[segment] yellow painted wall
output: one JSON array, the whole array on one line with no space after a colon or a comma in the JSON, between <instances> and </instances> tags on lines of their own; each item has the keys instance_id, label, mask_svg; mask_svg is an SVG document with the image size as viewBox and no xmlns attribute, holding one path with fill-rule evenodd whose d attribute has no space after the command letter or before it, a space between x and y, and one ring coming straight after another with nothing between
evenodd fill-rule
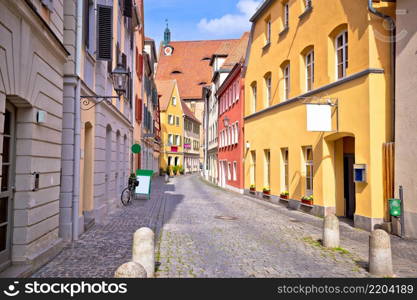
<instances>
[{"instance_id":1,"label":"yellow painted wall","mask_svg":"<svg viewBox=\"0 0 417 300\"><path fill-rule=\"evenodd\" d=\"M339 99L339 133L317 133L307 132L306 117L306 108L301 100L286 104L245 120L245 139L251 144L245 155L245 188L250 189L250 151L256 151L256 189L261 192L264 185L264 150L271 150L271 193L278 196L283 190L283 171L281 157L281 148L289 148L289 164L290 198L300 200L305 194L305 177L303 147L312 145L314 157L314 204L326 207L335 207L338 215L344 215L343 184L343 146L342 138L348 136L355 137L356 164L368 164L368 183L356 184L356 215L375 218L383 218L382 144L390 140L389 44L375 36L389 35L382 25L382 20L368 13L367 1L349 0L329 0L313 1L313 10L301 19L298 18L304 10L303 1L290 0L290 11L289 32L279 35L283 28L283 10L282 1L276 0L260 17L253 25L253 35L245 81L245 117L252 114L252 96L251 85L257 81L257 113L266 108L264 98L265 94L264 77L270 71L272 75L272 105L285 102L283 96L283 74L281 68L288 61L291 65L291 82L290 99L306 93L304 53L314 48L315 56L315 80L313 90L324 86L336 81L334 39L343 29L347 29L349 38L349 66L347 70L347 76L372 68L383 69L384 74L370 74L313 95L319 97ZM272 19L272 37L270 46L265 48L265 20ZM383 11L393 13L393 4L379 4L388 7ZM336 129L336 115L334 110L333 123Z\"/></svg>"},{"instance_id":2,"label":"yellow painted wall","mask_svg":"<svg viewBox=\"0 0 417 300\"><path fill-rule=\"evenodd\" d=\"M168 107L166 111L161 111L161 137L163 146L162 150L162 154L160 157L160 168L163 168L165 170L168 165L168 157L171 156L172 158L172 165L173 165L175 157L178 157L180 165L183 165L184 161L183 156L183 134L184 130L183 118L183 114L179 92L177 84L175 84L172 94L170 98L170 102ZM170 134L177 135L181 136L181 146L178 147L178 153L171 153L171 146L168 146L168 135ZM168 124L168 115L172 115L179 118L179 126L173 125ZM172 103L172 98L176 96L177 102L175 106Z\"/></svg>"}]
</instances>

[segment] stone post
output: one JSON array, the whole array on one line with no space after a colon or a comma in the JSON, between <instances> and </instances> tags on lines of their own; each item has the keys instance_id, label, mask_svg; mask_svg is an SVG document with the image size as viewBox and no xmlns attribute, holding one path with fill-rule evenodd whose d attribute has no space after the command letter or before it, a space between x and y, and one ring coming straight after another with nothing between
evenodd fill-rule
<instances>
[{"instance_id":1,"label":"stone post","mask_svg":"<svg viewBox=\"0 0 417 300\"><path fill-rule=\"evenodd\" d=\"M147 273L147 278L153 278L155 269L154 244L154 233L151 229L147 228L141 228L135 232L133 240L132 259L133 261L142 265L145 269Z\"/></svg>"},{"instance_id":2,"label":"stone post","mask_svg":"<svg viewBox=\"0 0 417 300\"><path fill-rule=\"evenodd\" d=\"M115 278L147 278L147 273L143 266L138 263L134 262L129 262L120 266L116 271L114 275Z\"/></svg>"},{"instance_id":3,"label":"stone post","mask_svg":"<svg viewBox=\"0 0 417 300\"><path fill-rule=\"evenodd\" d=\"M340 242L339 225L339 221L337 217L333 214L330 214L324 218L323 235L323 246L329 248L335 248L339 247Z\"/></svg>"},{"instance_id":4,"label":"stone post","mask_svg":"<svg viewBox=\"0 0 417 300\"><path fill-rule=\"evenodd\" d=\"M393 276L392 257L391 249L390 240L388 233L381 229L377 229L371 233L369 240L369 271L372 275L379 276Z\"/></svg>"}]
</instances>

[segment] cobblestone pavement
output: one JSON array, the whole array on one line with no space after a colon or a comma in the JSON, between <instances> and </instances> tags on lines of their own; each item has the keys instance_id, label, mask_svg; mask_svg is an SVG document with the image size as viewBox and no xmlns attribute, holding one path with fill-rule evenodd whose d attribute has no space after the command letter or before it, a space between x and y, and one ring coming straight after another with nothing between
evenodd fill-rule
<instances>
[{"instance_id":1,"label":"cobblestone pavement","mask_svg":"<svg viewBox=\"0 0 417 300\"><path fill-rule=\"evenodd\" d=\"M121 209L110 216L104 225L96 225L82 236L80 240L67 246L56 258L37 272L33 277L111 277L118 266L130 260L131 254L132 235L139 227L148 226L155 230L157 237L156 260L160 262L156 276L161 278L252 277L367 277L366 265L369 233L341 223L341 249L329 250L322 248L317 240L321 237L322 219L259 200L220 189L204 182L197 176L183 176L172 179L171 184L164 184L162 178L156 177L153 184L151 201L137 201L130 207ZM392 237L394 268L397 276L417 277L417 243ZM235 220L226 220L215 217L235 217Z\"/></svg>"},{"instance_id":2,"label":"cobblestone pavement","mask_svg":"<svg viewBox=\"0 0 417 300\"><path fill-rule=\"evenodd\" d=\"M175 189L167 199L166 208L173 214L166 216L158 245L157 258L161 264L157 273L157 277L221 277L367 277L368 243L369 233L341 223L341 249L329 250L323 248L317 240L321 237L322 219L256 199L223 190L205 183L197 177L175 178L172 185ZM417 243L409 241L405 242L392 236L394 268L397 276L417 277ZM216 216L236 217L236 220L218 220Z\"/></svg>"},{"instance_id":3,"label":"cobblestone pavement","mask_svg":"<svg viewBox=\"0 0 417 300\"><path fill-rule=\"evenodd\" d=\"M152 189L151 200L135 200L131 206L125 207L120 206L118 210L110 216L109 216L102 226L97 224L81 236L79 240L66 246L62 252L50 262L32 275L33 277L64 278L94 278L101 277L108 278L113 277L115 270L121 265L131 260L132 252L131 252L133 233L142 226L151 227L156 233L160 229L166 196L165 192L171 187L164 185L162 177L157 177L153 180Z\"/></svg>"}]
</instances>

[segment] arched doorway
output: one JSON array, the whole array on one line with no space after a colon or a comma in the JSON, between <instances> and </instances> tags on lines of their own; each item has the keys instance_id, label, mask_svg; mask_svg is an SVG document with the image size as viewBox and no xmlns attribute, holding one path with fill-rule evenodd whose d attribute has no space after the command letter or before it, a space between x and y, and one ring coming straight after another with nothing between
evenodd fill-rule
<instances>
[{"instance_id":1,"label":"arched doorway","mask_svg":"<svg viewBox=\"0 0 417 300\"><path fill-rule=\"evenodd\" d=\"M121 183L121 144L120 146L121 140L121 136L120 131L117 131L116 134L116 169L115 174L116 178L115 183L115 188L116 198L121 192L121 187L120 189Z\"/></svg>"},{"instance_id":2,"label":"arched doorway","mask_svg":"<svg viewBox=\"0 0 417 300\"><path fill-rule=\"evenodd\" d=\"M93 192L94 180L93 176L94 170L93 145L93 127L90 122L85 123L84 138L84 157L83 180L83 198L82 196L83 202L81 208L83 212L87 212L93 210L94 205Z\"/></svg>"},{"instance_id":3,"label":"arched doorway","mask_svg":"<svg viewBox=\"0 0 417 300\"><path fill-rule=\"evenodd\" d=\"M356 191L353 173L354 173L355 155L355 139L352 137L343 137L343 158L344 180L344 187L345 217L353 220L356 208Z\"/></svg>"},{"instance_id":4,"label":"arched doorway","mask_svg":"<svg viewBox=\"0 0 417 300\"><path fill-rule=\"evenodd\" d=\"M105 187L107 199L109 202L111 198L110 193L111 172L112 160L112 129L110 125L109 124L106 128L106 140L105 159L106 167L105 180Z\"/></svg>"},{"instance_id":5,"label":"arched doorway","mask_svg":"<svg viewBox=\"0 0 417 300\"><path fill-rule=\"evenodd\" d=\"M336 213L338 216L353 220L356 209L356 185L354 181L354 166L356 158L355 155L355 138L352 134L346 133L338 133L328 137L327 141L330 148L334 154L334 160L333 160L336 197Z\"/></svg>"}]
</instances>

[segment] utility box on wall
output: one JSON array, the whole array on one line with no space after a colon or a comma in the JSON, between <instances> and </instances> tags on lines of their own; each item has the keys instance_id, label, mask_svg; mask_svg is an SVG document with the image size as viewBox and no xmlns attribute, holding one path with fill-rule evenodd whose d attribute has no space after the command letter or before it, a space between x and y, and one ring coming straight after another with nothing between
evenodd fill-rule
<instances>
[{"instance_id":1,"label":"utility box on wall","mask_svg":"<svg viewBox=\"0 0 417 300\"><path fill-rule=\"evenodd\" d=\"M354 167L354 182L359 183L366 183L367 181L367 168L365 164L355 164Z\"/></svg>"}]
</instances>

